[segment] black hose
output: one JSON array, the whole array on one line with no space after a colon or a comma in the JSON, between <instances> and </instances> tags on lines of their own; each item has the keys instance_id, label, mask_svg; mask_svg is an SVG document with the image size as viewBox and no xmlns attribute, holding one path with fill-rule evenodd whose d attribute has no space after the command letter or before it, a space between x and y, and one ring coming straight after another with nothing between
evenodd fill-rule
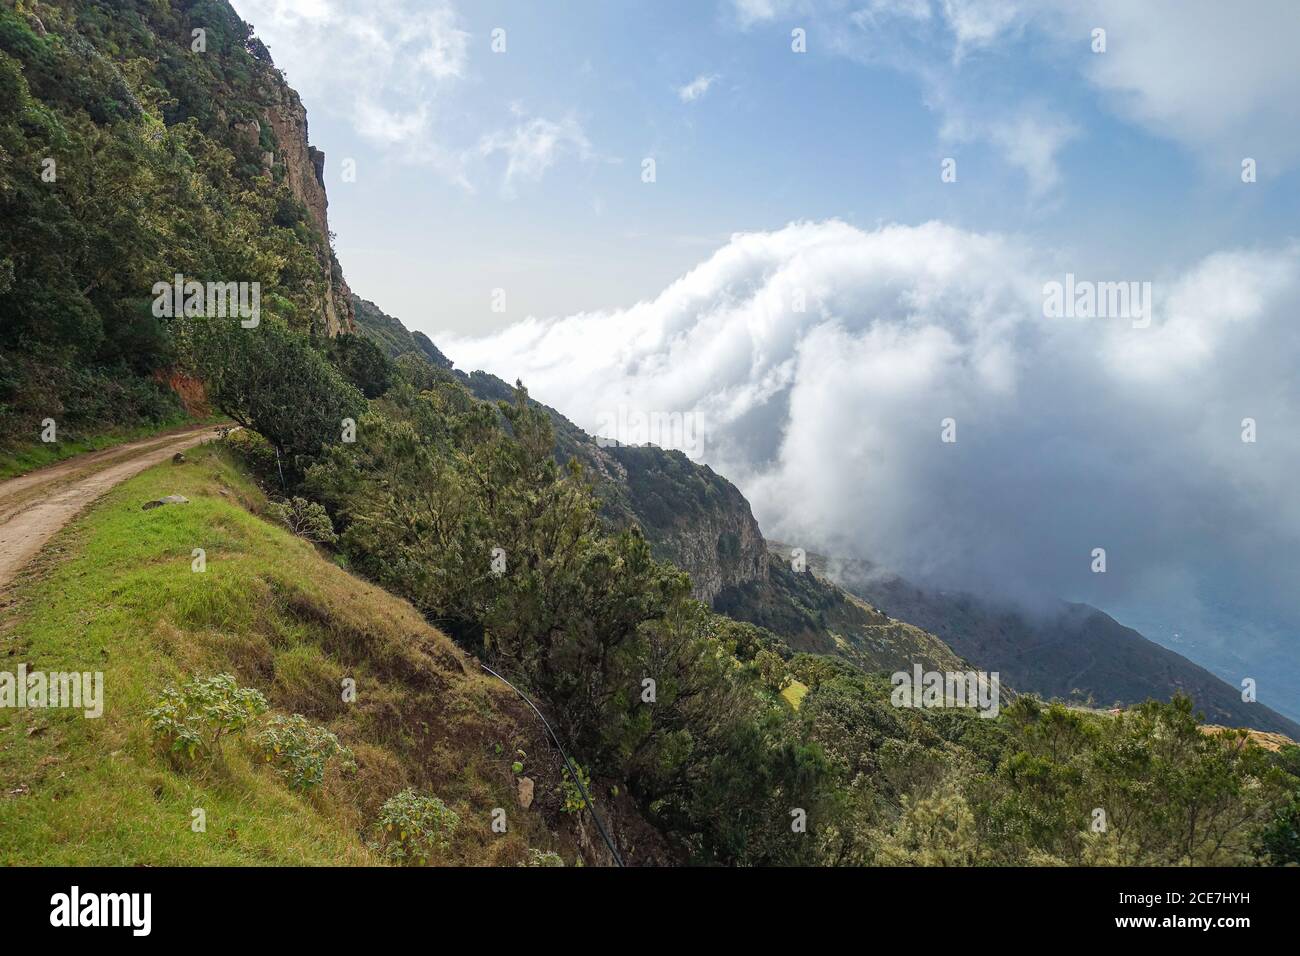
<instances>
[{"instance_id":1,"label":"black hose","mask_svg":"<svg viewBox=\"0 0 1300 956\"><path fill-rule=\"evenodd\" d=\"M486 671L496 677L516 692L541 720L550 738L560 752L570 774L577 786L589 811L590 811L600 833L618 866L623 868L625 865L594 806L592 801L575 768L546 718L527 696L508 680L490 668L480 660L480 666Z\"/></svg>"}]
</instances>

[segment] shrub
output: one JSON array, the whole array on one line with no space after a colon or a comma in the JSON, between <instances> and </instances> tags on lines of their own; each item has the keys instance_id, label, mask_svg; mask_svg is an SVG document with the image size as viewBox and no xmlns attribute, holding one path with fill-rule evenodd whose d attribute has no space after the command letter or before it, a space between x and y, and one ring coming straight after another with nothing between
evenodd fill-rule
<instances>
[{"instance_id":1,"label":"shrub","mask_svg":"<svg viewBox=\"0 0 1300 956\"><path fill-rule=\"evenodd\" d=\"M338 757L344 770L353 770L356 766L352 750L340 744L336 735L322 727L312 725L300 713L288 718L275 714L254 741L266 762L275 764L278 773L287 779L292 789L309 790L322 784L329 760Z\"/></svg>"},{"instance_id":2,"label":"shrub","mask_svg":"<svg viewBox=\"0 0 1300 956\"><path fill-rule=\"evenodd\" d=\"M526 867L564 867L565 863L559 855L552 851L544 851L529 847L526 860L520 865Z\"/></svg>"},{"instance_id":3,"label":"shrub","mask_svg":"<svg viewBox=\"0 0 1300 956\"><path fill-rule=\"evenodd\" d=\"M567 768L563 771L562 790L564 801L562 810L567 813L578 813L586 807L582 792L578 785L572 778ZM573 765L580 783L589 796L591 788L589 775L576 761ZM594 797L591 801L594 805Z\"/></svg>"},{"instance_id":4,"label":"shrub","mask_svg":"<svg viewBox=\"0 0 1300 956\"><path fill-rule=\"evenodd\" d=\"M171 752L193 761L201 756L211 756L218 752L223 735L241 733L250 722L268 709L267 701L259 691L251 688L239 688L233 675L221 674L209 677L196 677L179 687L171 685L165 689L157 704L147 713L155 738L168 745Z\"/></svg>"},{"instance_id":5,"label":"shrub","mask_svg":"<svg viewBox=\"0 0 1300 956\"><path fill-rule=\"evenodd\" d=\"M312 542L326 544L335 543L338 539L328 514L321 504L296 496L286 500L270 503L266 510L270 517L284 524L296 535Z\"/></svg>"},{"instance_id":6,"label":"shrub","mask_svg":"<svg viewBox=\"0 0 1300 956\"><path fill-rule=\"evenodd\" d=\"M368 339L358 335L343 333L327 341L324 351L332 365L367 398L373 399L383 395L393 383L393 365L380 347Z\"/></svg>"},{"instance_id":7,"label":"shrub","mask_svg":"<svg viewBox=\"0 0 1300 956\"><path fill-rule=\"evenodd\" d=\"M247 465L259 481L267 485L281 485L281 472L277 459L275 448L264 437L249 429L235 428L226 430L221 439L222 443Z\"/></svg>"},{"instance_id":8,"label":"shrub","mask_svg":"<svg viewBox=\"0 0 1300 956\"><path fill-rule=\"evenodd\" d=\"M447 851L460 823L459 815L445 805L438 797L419 795L414 789L409 788L392 797L381 807L376 826L378 837L371 845L387 859L406 865L425 865L434 853Z\"/></svg>"}]
</instances>

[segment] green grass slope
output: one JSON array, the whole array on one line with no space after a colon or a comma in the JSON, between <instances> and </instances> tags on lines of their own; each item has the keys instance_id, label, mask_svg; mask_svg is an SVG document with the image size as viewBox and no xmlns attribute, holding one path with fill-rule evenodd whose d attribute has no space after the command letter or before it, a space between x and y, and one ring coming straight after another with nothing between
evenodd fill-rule
<instances>
[{"instance_id":1,"label":"green grass slope","mask_svg":"<svg viewBox=\"0 0 1300 956\"><path fill-rule=\"evenodd\" d=\"M462 817L459 832L438 864L508 864L524 861L530 848L553 850L573 864L583 833L561 809L560 769L534 718L508 689L481 674L475 664L405 603L328 562L311 545L255 515L265 500L226 452L206 445L184 462L154 468L118 487L52 543L35 575L13 596L0 629L0 670L103 671L105 706L101 719L59 709L0 709L0 864L134 865L255 864L375 864L381 859L366 846L380 804L408 786L441 798ZM347 775L332 766L322 787L303 796L257 760L247 740L229 739L218 760L178 769L152 739L145 715L167 683L223 671L262 691L278 714L300 713L331 730L355 752L358 769ZM536 798L527 812L517 803L515 761L536 781ZM141 511L141 503L168 494L184 494L191 503ZM356 679L357 701L344 704L340 687L345 676ZM492 832L492 809L506 809L507 832ZM194 548L206 549L207 571L191 571ZM192 832L192 810L205 810L206 832Z\"/></svg>"}]
</instances>

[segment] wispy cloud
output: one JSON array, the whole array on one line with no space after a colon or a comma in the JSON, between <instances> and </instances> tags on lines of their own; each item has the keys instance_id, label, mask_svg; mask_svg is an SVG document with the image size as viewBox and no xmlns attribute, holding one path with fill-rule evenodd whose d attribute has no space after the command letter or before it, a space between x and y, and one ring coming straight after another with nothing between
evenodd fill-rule
<instances>
[{"instance_id":1,"label":"wispy cloud","mask_svg":"<svg viewBox=\"0 0 1300 956\"><path fill-rule=\"evenodd\" d=\"M689 83L677 88L677 94L683 102L693 102L703 97L714 83L721 77L717 74L701 74Z\"/></svg>"},{"instance_id":2,"label":"wispy cloud","mask_svg":"<svg viewBox=\"0 0 1300 956\"><path fill-rule=\"evenodd\" d=\"M327 110L350 122L363 138L401 158L438 167L452 180L463 178L455 152L446 148L436 130L444 99L467 74L470 34L464 29L455 7L445 0L371 0L363 8L337 0L236 0L239 14L249 21L311 110Z\"/></svg>"},{"instance_id":3,"label":"wispy cloud","mask_svg":"<svg viewBox=\"0 0 1300 956\"><path fill-rule=\"evenodd\" d=\"M489 158L499 154L507 159L501 185L502 195L514 197L519 183L525 181L537 182L563 155L572 154L583 160L589 159L592 155L591 145L580 123L571 116L557 122L540 117L520 121L512 128L487 135L482 138L477 149L478 156Z\"/></svg>"},{"instance_id":4,"label":"wispy cloud","mask_svg":"<svg viewBox=\"0 0 1300 956\"><path fill-rule=\"evenodd\" d=\"M1054 156L1072 137L1072 123L1047 122L1039 115L1024 123L1025 101L1043 95L995 81L999 71L986 69L999 58L1039 57L1045 69L1064 69L1084 78L1108 110L1150 132L1183 145L1200 158L1221 168L1236 166L1244 156L1263 157L1260 175L1273 175L1300 165L1300 62L1294 55L1294 38L1300 31L1300 5L1292 0L1255 0L1245 12L1218 0L1096 0L1088 4L1031 3L1024 0L798 0L726 0L740 26L751 29L779 18L798 18L821 49L918 77L927 103L939 113L942 126L958 127L1002 150L1009 161L1023 169L1039 194L1060 180ZM1106 31L1108 42L1104 54L1090 51L1091 32L1098 27Z\"/></svg>"},{"instance_id":5,"label":"wispy cloud","mask_svg":"<svg viewBox=\"0 0 1300 956\"><path fill-rule=\"evenodd\" d=\"M1026 177L1030 198L1042 201L1054 192L1062 179L1058 157L1063 149L1081 133L1080 127L1072 121L1037 105L1021 105L1016 112L981 118L973 116L960 107L948 107L940 135L943 141L956 145L977 141L989 142L1008 164L1022 171Z\"/></svg>"}]
</instances>

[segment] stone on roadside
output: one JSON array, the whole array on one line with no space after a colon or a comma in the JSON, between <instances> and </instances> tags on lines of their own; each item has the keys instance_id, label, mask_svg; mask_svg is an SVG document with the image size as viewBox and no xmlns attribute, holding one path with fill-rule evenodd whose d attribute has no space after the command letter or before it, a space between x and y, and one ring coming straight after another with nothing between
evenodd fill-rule
<instances>
[{"instance_id":1,"label":"stone on roadside","mask_svg":"<svg viewBox=\"0 0 1300 956\"><path fill-rule=\"evenodd\" d=\"M147 502L142 505L142 510L148 510L170 504L188 504L189 500L183 496L173 494L162 498Z\"/></svg>"}]
</instances>

